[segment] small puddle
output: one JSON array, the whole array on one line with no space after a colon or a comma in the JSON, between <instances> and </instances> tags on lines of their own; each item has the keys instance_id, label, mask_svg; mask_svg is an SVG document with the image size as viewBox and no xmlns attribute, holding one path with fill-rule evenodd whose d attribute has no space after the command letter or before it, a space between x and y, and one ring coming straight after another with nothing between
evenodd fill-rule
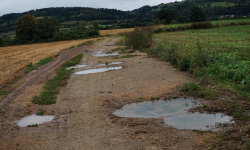
<instances>
[{"instance_id":1,"label":"small puddle","mask_svg":"<svg viewBox=\"0 0 250 150\"><path fill-rule=\"evenodd\" d=\"M141 118L157 118L164 117L164 122L166 125L170 125L176 128L181 129L187 129L208 130L216 127L220 124L227 123L234 123L233 121L231 122L232 118L221 113L213 114L190 113L186 110L196 106L200 106L202 104L197 101L198 100L179 98L181 99L170 100L166 101L162 100L152 102L152 101L143 102L138 104L134 103L126 105L121 109L114 112L114 114L120 117ZM198 102L199 104L196 103Z\"/></svg>"},{"instance_id":2,"label":"small puddle","mask_svg":"<svg viewBox=\"0 0 250 150\"><path fill-rule=\"evenodd\" d=\"M34 114L33 115L27 116L23 118L18 122L17 123L18 126L21 127L27 127L29 125L33 125L37 124L37 125L52 121L54 118L54 116L38 116Z\"/></svg>"},{"instance_id":3,"label":"small puddle","mask_svg":"<svg viewBox=\"0 0 250 150\"><path fill-rule=\"evenodd\" d=\"M122 69L122 66L118 66L120 67L114 67L104 68L94 69L86 70L73 73L75 74L81 75L86 74L99 73L113 70L117 70Z\"/></svg>"},{"instance_id":4,"label":"small puddle","mask_svg":"<svg viewBox=\"0 0 250 150\"><path fill-rule=\"evenodd\" d=\"M119 53L113 53L109 54L96 54L92 56L95 56L99 57L112 56L119 55Z\"/></svg>"},{"instance_id":5,"label":"small puddle","mask_svg":"<svg viewBox=\"0 0 250 150\"><path fill-rule=\"evenodd\" d=\"M75 68L83 68L88 66L86 65L78 65L71 67L67 68L67 70L69 70Z\"/></svg>"},{"instance_id":6,"label":"small puddle","mask_svg":"<svg viewBox=\"0 0 250 150\"><path fill-rule=\"evenodd\" d=\"M108 65L115 65L123 63L124 62L115 62L111 63L108 63ZM100 65L96 65L99 66L105 66L107 64L98 64Z\"/></svg>"}]
</instances>

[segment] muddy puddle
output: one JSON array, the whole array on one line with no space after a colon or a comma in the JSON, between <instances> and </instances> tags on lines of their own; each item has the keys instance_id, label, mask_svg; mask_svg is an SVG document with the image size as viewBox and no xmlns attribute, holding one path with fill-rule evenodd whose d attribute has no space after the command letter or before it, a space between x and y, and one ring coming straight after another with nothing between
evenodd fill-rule
<instances>
[{"instance_id":1,"label":"muddy puddle","mask_svg":"<svg viewBox=\"0 0 250 150\"><path fill-rule=\"evenodd\" d=\"M120 54L116 52L115 53L103 54L104 52L103 53L104 49L101 49L97 52L92 53L88 53L86 54L91 54L93 56L102 57L111 56L115 56Z\"/></svg>"},{"instance_id":2,"label":"muddy puddle","mask_svg":"<svg viewBox=\"0 0 250 150\"><path fill-rule=\"evenodd\" d=\"M54 116L38 116L34 114L33 115L27 116L23 118L19 121L17 123L18 126L21 127L27 127L29 125L34 125L38 124L37 125L49 122L53 120L54 118Z\"/></svg>"},{"instance_id":3,"label":"muddy puddle","mask_svg":"<svg viewBox=\"0 0 250 150\"><path fill-rule=\"evenodd\" d=\"M105 68L91 69L82 71L76 72L73 74L81 75L88 74L99 73L113 70L117 70L122 69L122 66L117 66L119 67L111 67Z\"/></svg>"},{"instance_id":4,"label":"muddy puddle","mask_svg":"<svg viewBox=\"0 0 250 150\"><path fill-rule=\"evenodd\" d=\"M115 65L123 63L124 62L111 62L113 63L108 63L108 65ZM106 66L106 64L98 64L100 65L96 65L99 66Z\"/></svg>"},{"instance_id":5,"label":"muddy puddle","mask_svg":"<svg viewBox=\"0 0 250 150\"><path fill-rule=\"evenodd\" d=\"M78 65L71 67L67 68L67 70L78 68L84 68L88 66L86 65Z\"/></svg>"},{"instance_id":6,"label":"muddy puddle","mask_svg":"<svg viewBox=\"0 0 250 150\"><path fill-rule=\"evenodd\" d=\"M190 113L189 114L188 109L193 108L193 107L202 105L200 101L192 99L188 99L180 98L181 99L170 100L164 101L166 100L160 100L152 102L153 101L148 101L140 103L134 103L126 105L121 109L114 112L113 114L114 114L120 117L139 118L158 118L163 117L164 119L164 124L169 125L179 129L189 129L204 130L208 130L216 128L223 124L229 124L234 123L231 116L227 116L221 113L214 114L198 113Z\"/></svg>"}]
</instances>

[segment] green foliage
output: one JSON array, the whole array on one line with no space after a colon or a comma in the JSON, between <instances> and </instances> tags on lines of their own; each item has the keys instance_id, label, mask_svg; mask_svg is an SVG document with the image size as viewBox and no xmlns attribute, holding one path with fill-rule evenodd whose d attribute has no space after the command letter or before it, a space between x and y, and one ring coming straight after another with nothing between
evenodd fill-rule
<instances>
[{"instance_id":1,"label":"green foliage","mask_svg":"<svg viewBox=\"0 0 250 150\"><path fill-rule=\"evenodd\" d=\"M48 63L54 59L53 57L50 57L46 58L42 60L41 60L35 65L40 66L41 66Z\"/></svg>"},{"instance_id":2,"label":"green foliage","mask_svg":"<svg viewBox=\"0 0 250 150\"><path fill-rule=\"evenodd\" d=\"M31 125L26 126L28 127L37 127L39 125L37 124L33 124Z\"/></svg>"},{"instance_id":3,"label":"green foliage","mask_svg":"<svg viewBox=\"0 0 250 150\"><path fill-rule=\"evenodd\" d=\"M54 57L50 57L46 58L42 60L41 60L37 63L33 65L33 63L32 62L26 66L26 71L27 73L33 70L35 70L39 67L45 64L46 64L54 59Z\"/></svg>"},{"instance_id":4,"label":"green foliage","mask_svg":"<svg viewBox=\"0 0 250 150\"><path fill-rule=\"evenodd\" d=\"M93 23L93 27L97 30L99 29L99 25L98 22L94 21Z\"/></svg>"},{"instance_id":5,"label":"green foliage","mask_svg":"<svg viewBox=\"0 0 250 150\"><path fill-rule=\"evenodd\" d=\"M206 86L204 89L199 92L199 94L202 98L216 100L214 99L218 98L219 94L218 92L210 88L206 88Z\"/></svg>"},{"instance_id":6,"label":"green foliage","mask_svg":"<svg viewBox=\"0 0 250 150\"><path fill-rule=\"evenodd\" d=\"M52 38L55 32L58 32L61 26L61 24L56 20L52 18L48 17L43 17L45 18L39 19L36 21L35 34L36 41L46 40Z\"/></svg>"},{"instance_id":7,"label":"green foliage","mask_svg":"<svg viewBox=\"0 0 250 150\"><path fill-rule=\"evenodd\" d=\"M190 67L191 60L189 58L185 57L179 61L179 67L181 71L188 71Z\"/></svg>"},{"instance_id":8,"label":"green foliage","mask_svg":"<svg viewBox=\"0 0 250 150\"><path fill-rule=\"evenodd\" d=\"M22 43L26 43L33 40L35 34L36 22L36 17L29 14L26 15L18 19L15 23L16 38L18 42L24 44Z\"/></svg>"},{"instance_id":9,"label":"green foliage","mask_svg":"<svg viewBox=\"0 0 250 150\"><path fill-rule=\"evenodd\" d=\"M153 31L152 27L147 26L147 27L138 28L137 26L134 30L135 31L129 32L124 33L125 39L125 44L126 46L131 48L135 50L138 49L146 48L151 46L152 42L153 35Z\"/></svg>"},{"instance_id":10,"label":"green foliage","mask_svg":"<svg viewBox=\"0 0 250 150\"><path fill-rule=\"evenodd\" d=\"M194 8L193 6L193 10L192 8L190 15L192 16L190 16L191 22L202 22L206 20L205 16L201 8L196 6Z\"/></svg>"},{"instance_id":11,"label":"green foliage","mask_svg":"<svg viewBox=\"0 0 250 150\"><path fill-rule=\"evenodd\" d=\"M178 16L176 20L180 23L186 23L190 22L189 18L185 16Z\"/></svg>"},{"instance_id":12,"label":"green foliage","mask_svg":"<svg viewBox=\"0 0 250 150\"><path fill-rule=\"evenodd\" d=\"M240 118L244 116L244 108L240 106L236 106L236 107L233 112L233 116L236 118Z\"/></svg>"},{"instance_id":13,"label":"green foliage","mask_svg":"<svg viewBox=\"0 0 250 150\"><path fill-rule=\"evenodd\" d=\"M80 39L84 39L94 37L99 36L99 34L100 34L98 30L93 28L87 28L83 26L76 26L78 27L74 27L69 30L61 30L55 33L55 35L54 35L52 40L55 41L72 40Z\"/></svg>"},{"instance_id":14,"label":"green foliage","mask_svg":"<svg viewBox=\"0 0 250 150\"><path fill-rule=\"evenodd\" d=\"M190 91L194 91L199 89L198 85L196 83L192 82L190 83L183 84L185 85L181 87L181 91L183 92Z\"/></svg>"},{"instance_id":15,"label":"green foliage","mask_svg":"<svg viewBox=\"0 0 250 150\"><path fill-rule=\"evenodd\" d=\"M36 114L36 115L41 116L43 116L45 114L45 110L41 109L39 109L39 110Z\"/></svg>"},{"instance_id":16,"label":"green foliage","mask_svg":"<svg viewBox=\"0 0 250 150\"><path fill-rule=\"evenodd\" d=\"M0 91L0 95L3 95L7 93L6 91Z\"/></svg>"},{"instance_id":17,"label":"green foliage","mask_svg":"<svg viewBox=\"0 0 250 150\"><path fill-rule=\"evenodd\" d=\"M62 64L61 68L57 70L57 75L52 79L48 81L44 87L44 91L39 95L41 96L35 96L32 101L34 104L47 105L53 104L56 103L56 99L59 92L60 88L66 85L67 83L67 79L69 79L70 75L70 70L67 70L66 67L74 66L75 65L79 63L83 56L83 54L80 54L76 56Z\"/></svg>"},{"instance_id":18,"label":"green foliage","mask_svg":"<svg viewBox=\"0 0 250 150\"><path fill-rule=\"evenodd\" d=\"M163 24L169 24L174 18L175 20L175 13L171 10L163 9L159 11L156 16L155 19L158 19L159 21L163 21Z\"/></svg>"}]
</instances>

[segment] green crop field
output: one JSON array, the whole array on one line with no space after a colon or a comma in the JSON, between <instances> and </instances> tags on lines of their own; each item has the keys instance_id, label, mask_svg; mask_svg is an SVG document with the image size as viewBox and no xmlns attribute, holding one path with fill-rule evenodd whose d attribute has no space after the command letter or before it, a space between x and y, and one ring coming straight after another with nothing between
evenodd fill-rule
<instances>
[{"instance_id":1,"label":"green crop field","mask_svg":"<svg viewBox=\"0 0 250 150\"><path fill-rule=\"evenodd\" d=\"M250 19L230 19L228 20L224 20L212 21L210 22L214 25L219 24L221 25L222 24L234 22L236 23L239 22L250 22ZM172 27L183 26L190 25L193 23L186 23L184 24L170 24L165 26L166 28L168 27Z\"/></svg>"},{"instance_id":2,"label":"green crop field","mask_svg":"<svg viewBox=\"0 0 250 150\"><path fill-rule=\"evenodd\" d=\"M249 88L250 90L250 25L244 26L233 26L202 30L188 30L180 32L172 32L156 34L154 36L154 40L160 45L155 47L155 53L164 60L171 58L172 63L184 71L188 71L192 74L199 78L209 75L217 84L219 88L224 88L232 90L238 92L238 97L246 100L250 102Z\"/></svg>"}]
</instances>

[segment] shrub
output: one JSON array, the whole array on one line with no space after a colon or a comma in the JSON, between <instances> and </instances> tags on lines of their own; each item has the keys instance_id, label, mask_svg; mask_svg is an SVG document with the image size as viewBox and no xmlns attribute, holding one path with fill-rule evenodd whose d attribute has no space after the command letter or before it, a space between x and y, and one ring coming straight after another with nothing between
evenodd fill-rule
<instances>
[{"instance_id":1,"label":"shrub","mask_svg":"<svg viewBox=\"0 0 250 150\"><path fill-rule=\"evenodd\" d=\"M179 67L181 71L185 71L189 70L190 64L190 59L186 57L184 57L184 58L180 60L179 65Z\"/></svg>"},{"instance_id":2,"label":"shrub","mask_svg":"<svg viewBox=\"0 0 250 150\"><path fill-rule=\"evenodd\" d=\"M192 25L191 25L193 29L206 29L213 28L213 26L211 22L201 22L199 23L192 23Z\"/></svg>"},{"instance_id":3,"label":"shrub","mask_svg":"<svg viewBox=\"0 0 250 150\"><path fill-rule=\"evenodd\" d=\"M153 35L153 31L152 27L148 26L146 27L141 27L143 28L136 27L133 32L128 32L124 33L125 39L125 45L133 49L138 49L147 48L151 46L153 41L152 42Z\"/></svg>"},{"instance_id":4,"label":"shrub","mask_svg":"<svg viewBox=\"0 0 250 150\"><path fill-rule=\"evenodd\" d=\"M159 33L164 32L164 29L161 27L154 29L154 33Z\"/></svg>"}]
</instances>

